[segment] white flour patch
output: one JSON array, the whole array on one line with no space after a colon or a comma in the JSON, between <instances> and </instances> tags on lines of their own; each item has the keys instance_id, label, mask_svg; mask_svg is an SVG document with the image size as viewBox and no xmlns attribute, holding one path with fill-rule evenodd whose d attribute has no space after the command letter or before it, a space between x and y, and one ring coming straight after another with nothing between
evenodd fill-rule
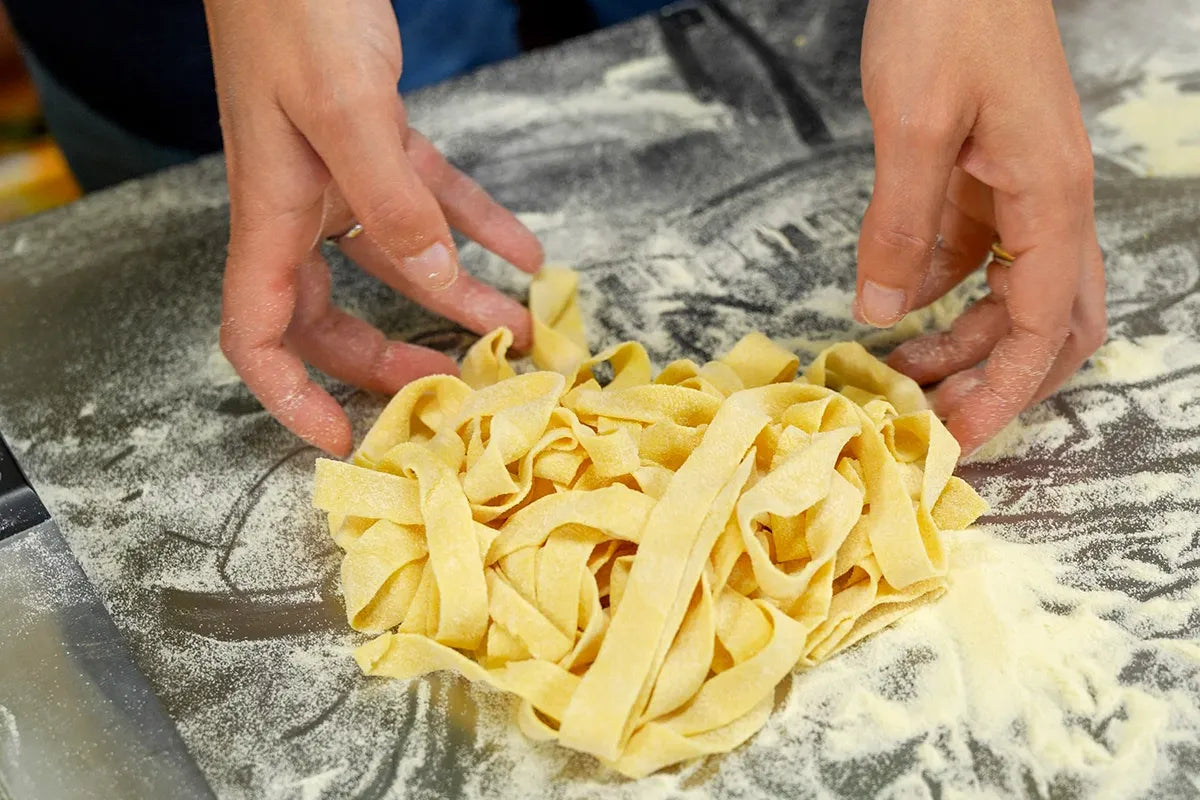
<instances>
[{"instance_id":1,"label":"white flour patch","mask_svg":"<svg viewBox=\"0 0 1200 800\"><path fill-rule=\"evenodd\" d=\"M607 69L602 78L603 83L612 90L634 90L653 80L674 77L674 68L669 58L665 56L657 55L641 58L636 58Z\"/></svg>"},{"instance_id":2,"label":"white flour patch","mask_svg":"<svg viewBox=\"0 0 1200 800\"><path fill-rule=\"evenodd\" d=\"M964 769L982 750L997 762L996 773L983 777L995 790L1036 787L1046 794L1066 775L1083 785L1086 796L1135 797L1152 787L1158 747L1200 737L1200 715L1186 686L1154 692L1121 677L1147 647L1140 638L1109 619L1115 610L1137 605L1112 593L1091 593L1062 587L1056 574L1061 568L1049 547L1005 542L979 530L956 536L949 593L937 604L913 615L843 658L796 677L784 711L770 723L784 736L802 735L814 721L825 730L826 759L847 764L881 755L905 743L919 741L928 748L925 776L937 782L958 785L970 780ZM1200 647L1182 641L1162 648L1162 656L1200 670ZM917 661L906 674L905 657Z\"/></svg>"},{"instance_id":3,"label":"white flour patch","mask_svg":"<svg viewBox=\"0 0 1200 800\"><path fill-rule=\"evenodd\" d=\"M798 256L799 253L792 241L778 229L765 225L758 225L754 228L759 234L770 239L785 252L793 256Z\"/></svg>"},{"instance_id":4,"label":"white flour patch","mask_svg":"<svg viewBox=\"0 0 1200 800\"><path fill-rule=\"evenodd\" d=\"M170 434L170 427L165 425L145 426L139 425L130 430L128 436L129 443L136 447L156 446L165 443Z\"/></svg>"},{"instance_id":5,"label":"white flour patch","mask_svg":"<svg viewBox=\"0 0 1200 800\"><path fill-rule=\"evenodd\" d=\"M276 798L297 798L297 800L318 800L327 794L334 785L339 776L345 771L343 767L335 767L317 774L296 780L286 784L281 783L276 787L278 794L273 788L267 797Z\"/></svg>"},{"instance_id":6,"label":"white flour patch","mask_svg":"<svg viewBox=\"0 0 1200 800\"><path fill-rule=\"evenodd\" d=\"M1118 104L1103 111L1097 118L1098 128L1097 142L1102 145L1107 155L1117 157L1135 173L1148 176L1177 177L1200 175L1200 93L1182 90L1176 81L1150 74Z\"/></svg>"},{"instance_id":7,"label":"white flour patch","mask_svg":"<svg viewBox=\"0 0 1200 800\"><path fill-rule=\"evenodd\" d=\"M205 375L209 383L214 386L226 386L239 383L241 380L233 366L224 355L214 337L214 342L208 352L203 369Z\"/></svg>"},{"instance_id":8,"label":"white flour patch","mask_svg":"<svg viewBox=\"0 0 1200 800\"><path fill-rule=\"evenodd\" d=\"M1194 361L1195 344L1185 337L1178 335L1157 335L1130 339L1112 339L1102 346L1091 358L1091 367L1084 370L1072 381L1072 385L1082 385L1090 382L1113 381L1131 383L1152 378L1165 372L1169 363L1175 368Z\"/></svg>"},{"instance_id":9,"label":"white flour patch","mask_svg":"<svg viewBox=\"0 0 1200 800\"><path fill-rule=\"evenodd\" d=\"M948 595L827 663L796 673L767 727L732 754L629 783L586 768L586 759L529 742L515 733L510 712L493 692L470 691L480 705L476 737L503 752L467 771L465 797L528 796L629 798L788 795L804 796L821 784L841 796L900 796L909 784L951 786L977 794L1007 796L1028 790L1051 795L1071 785L1085 796L1121 798L1144 795L1160 778L1155 754L1161 749L1200 738L1200 712L1194 701L1194 682L1162 686L1142 682L1151 659L1184 675L1200 676L1200 646L1189 640L1142 640L1180 623L1177 603L1143 604L1113 591L1087 591L1063 585L1062 548L1005 541L986 529L950 534L953 567ZM898 750L909 752L920 766L919 774L880 776L876 770ZM565 769L572 781L553 782Z\"/></svg>"},{"instance_id":10,"label":"white flour patch","mask_svg":"<svg viewBox=\"0 0 1200 800\"><path fill-rule=\"evenodd\" d=\"M20 758L21 739L16 717L7 707L0 705L0 754L11 763L15 763Z\"/></svg>"},{"instance_id":11,"label":"white flour patch","mask_svg":"<svg viewBox=\"0 0 1200 800\"><path fill-rule=\"evenodd\" d=\"M593 142L611 137L629 145L656 140L669 133L677 135L684 131L719 130L731 124L730 111L720 103L703 103L687 92L650 88L638 88L624 83L602 84L592 88L554 97L531 97L521 94L491 93L474 98L467 114L458 108L423 107L418 125L429 133L439 145L452 151L458 141L485 134L502 139L506 132L523 134L522 138L489 155L493 157L518 158L542 142L553 141L556 147L567 148L575 144Z\"/></svg>"}]
</instances>

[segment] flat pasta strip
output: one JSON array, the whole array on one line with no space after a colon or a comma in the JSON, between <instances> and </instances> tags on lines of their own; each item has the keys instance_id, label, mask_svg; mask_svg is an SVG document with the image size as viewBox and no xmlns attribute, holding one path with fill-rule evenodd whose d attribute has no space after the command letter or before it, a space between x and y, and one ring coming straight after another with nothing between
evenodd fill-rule
<instances>
[{"instance_id":1,"label":"flat pasta strip","mask_svg":"<svg viewBox=\"0 0 1200 800\"><path fill-rule=\"evenodd\" d=\"M954 439L926 407L921 388L850 342L829 347L798 377L799 359L761 334L748 334L725 357L703 364L677 360L655 375L644 347L629 341L592 356L587 348L575 273L555 267L537 276L530 291L536 372L521 374L506 359L513 335L502 329L480 339L463 360L462 379L438 375L411 383L391 400L350 463L318 460L313 505L329 514L330 532L344 552L342 583L349 622L358 630L380 634L354 652L364 674L405 679L445 669L519 697L516 722L527 735L592 754L622 774L638 777L683 760L728 751L755 734L770 713L775 686L794 668L816 664L940 596L947 586L943 531L965 529L987 508L970 486L952 474L960 452ZM612 378L602 387L596 366L609 364Z\"/></svg>"}]
</instances>

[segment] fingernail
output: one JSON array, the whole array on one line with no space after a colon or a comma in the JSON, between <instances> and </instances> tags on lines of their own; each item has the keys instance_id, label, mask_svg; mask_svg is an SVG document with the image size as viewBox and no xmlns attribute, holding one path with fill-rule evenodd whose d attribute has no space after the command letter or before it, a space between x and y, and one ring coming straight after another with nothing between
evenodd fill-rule
<instances>
[{"instance_id":1,"label":"fingernail","mask_svg":"<svg viewBox=\"0 0 1200 800\"><path fill-rule=\"evenodd\" d=\"M860 298L856 295L852 303L852 307L851 309L853 318L859 323L866 324L866 321L862 314Z\"/></svg>"},{"instance_id":2,"label":"fingernail","mask_svg":"<svg viewBox=\"0 0 1200 800\"><path fill-rule=\"evenodd\" d=\"M458 274L458 267L446 246L439 242L432 245L418 255L403 259L401 269L410 280L419 285L435 291L444 290L454 283Z\"/></svg>"},{"instance_id":3,"label":"fingernail","mask_svg":"<svg viewBox=\"0 0 1200 800\"><path fill-rule=\"evenodd\" d=\"M868 279L864 284L859 301L858 311L865 322L880 327L887 327L897 322L905 314L906 298L904 290L882 286Z\"/></svg>"}]
</instances>

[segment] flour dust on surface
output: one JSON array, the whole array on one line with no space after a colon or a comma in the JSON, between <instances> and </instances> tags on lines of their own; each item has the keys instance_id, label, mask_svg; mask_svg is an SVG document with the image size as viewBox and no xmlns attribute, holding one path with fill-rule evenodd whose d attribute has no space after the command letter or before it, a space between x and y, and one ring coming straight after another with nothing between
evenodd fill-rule
<instances>
[{"instance_id":1,"label":"flour dust on surface","mask_svg":"<svg viewBox=\"0 0 1200 800\"><path fill-rule=\"evenodd\" d=\"M976 531L952 535L952 585L944 599L786 684L766 728L738 751L635 782L622 781L584 757L527 741L515 728L506 699L443 675L404 684L359 676L336 587L338 555L309 503L315 454L269 418L221 357L215 343L227 217L222 164L213 160L122 187L63 211L52 229L35 220L0 230L0 252L11 253L0 276L0 423L219 798L542 797L561 798L760 797L1195 797L1200 764L1200 343L1200 233L1194 221L1200 178L1172 165L1192 152L1174 128L1138 133L1137 103L1189 92L1196 28L1162 23L1197 16L1188 0L1155 0L1148 4L1071 3L1058 13L1097 157L1096 213L1109 279L1110 341L1061 392L1026 413L960 469L994 509ZM869 122L859 103L854 4L750 0L736 9L805 78L836 141L815 149L803 142L752 49L739 44L708 71L714 91L702 98L664 44L663 21L648 19L587 45L548 51L410 98L413 123L539 233L549 254L582 272L582 306L595 349L630 338L644 342L656 363L724 352L745 332L758 329L809 357L824 343L856 338L881 355L903 338L942 327L985 289L978 277L886 333L859 326L849 317L858 227L873 181ZM332 251L335 298L394 335L460 355L473 338L361 275ZM464 267L520 298L525 279L475 244L461 243ZM383 405L379 399L319 377L346 407L360 437ZM697 46L731 41L724 23L706 14L687 34ZM45 326L72 309L61 337Z\"/></svg>"}]
</instances>

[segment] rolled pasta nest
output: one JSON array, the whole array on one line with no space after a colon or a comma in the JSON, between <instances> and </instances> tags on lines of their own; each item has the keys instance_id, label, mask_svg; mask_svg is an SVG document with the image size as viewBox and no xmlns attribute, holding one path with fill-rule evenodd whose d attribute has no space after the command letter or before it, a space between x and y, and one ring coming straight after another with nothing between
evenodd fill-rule
<instances>
[{"instance_id":1,"label":"rolled pasta nest","mask_svg":"<svg viewBox=\"0 0 1200 800\"><path fill-rule=\"evenodd\" d=\"M747 335L726 356L702 365L680 359L654 375L645 348L631 341L590 356L571 270L546 269L535 279L529 299L535 327L534 363L543 370L519 375L505 358L512 334L502 328L481 339L465 357L461 378L434 375L409 384L386 407L351 462L317 461L314 503L328 514L333 538L345 552L341 582L351 626L376 636L355 651L366 674L404 679L446 669L519 697L518 724L527 735L591 754L626 776L641 776L680 761L732 749L761 728L771 710L776 685L795 667L813 665L944 593L948 563L941 532L968 527L986 507L969 485L952 475L960 447L927 406L920 387L852 343L832 345L797 378L798 358L758 333Z\"/></svg>"}]
</instances>

